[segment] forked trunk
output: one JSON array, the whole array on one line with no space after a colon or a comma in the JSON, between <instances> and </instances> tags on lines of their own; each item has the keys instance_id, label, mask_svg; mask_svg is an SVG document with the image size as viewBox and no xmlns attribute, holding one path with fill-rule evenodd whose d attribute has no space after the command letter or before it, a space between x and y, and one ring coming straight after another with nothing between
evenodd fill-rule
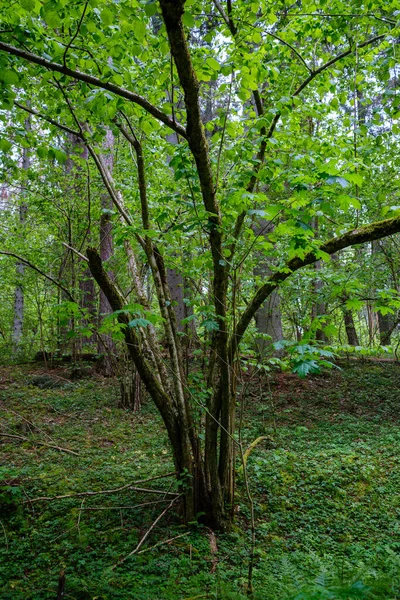
<instances>
[{"instance_id":1,"label":"forked trunk","mask_svg":"<svg viewBox=\"0 0 400 600\"><path fill-rule=\"evenodd\" d=\"M221 529L225 525L224 492L231 478L232 458L232 436L227 434L232 428L232 400L230 392L229 373L226 348L225 352L226 360L216 364L216 393L212 397L212 402L218 404L216 415L220 416L223 426L220 443L218 445L218 422L212 419L212 438L214 443L210 444L210 428L207 432L205 458L202 456L199 438L192 420L191 410L186 399L179 398L173 378L182 376L173 374L170 382L161 378L157 371L157 364L155 356L143 352L146 331L128 326L129 318L123 309L125 300L103 266L101 258L95 249L88 248L87 253L92 274L110 304L111 309L118 312L118 319L123 326L127 350L149 395L160 413L166 428L171 446L180 489L183 493L185 522L190 522L200 518L210 526Z\"/></svg>"}]
</instances>

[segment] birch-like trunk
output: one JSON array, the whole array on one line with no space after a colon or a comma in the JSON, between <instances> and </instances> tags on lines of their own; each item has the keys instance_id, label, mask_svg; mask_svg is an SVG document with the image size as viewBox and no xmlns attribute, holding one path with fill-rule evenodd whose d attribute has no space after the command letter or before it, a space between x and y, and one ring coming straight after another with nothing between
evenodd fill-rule
<instances>
[{"instance_id":1,"label":"birch-like trunk","mask_svg":"<svg viewBox=\"0 0 400 600\"><path fill-rule=\"evenodd\" d=\"M101 207L100 228L100 256L107 269L108 275L113 282L115 277L109 262L114 253L114 249L112 233L111 211L114 206L109 194L106 192L100 196ZM98 367L104 376L109 377L115 374L115 359L116 347L110 335L100 335L98 343L98 352L104 356ZM111 175L114 167L114 157L113 152L114 140L114 136L111 130L107 128L106 139L104 145L105 153L101 159ZM106 315L111 313L112 309L108 300L103 290L100 290L99 311L99 322L101 322Z\"/></svg>"},{"instance_id":2,"label":"birch-like trunk","mask_svg":"<svg viewBox=\"0 0 400 600\"><path fill-rule=\"evenodd\" d=\"M271 294L257 311L255 317L257 332L261 334L266 334L271 337L270 341L261 338L257 340L257 348L260 353L264 353L267 348L273 343L283 339L282 317L281 316L279 291L275 290ZM264 257L266 256L260 254L253 272L255 276L264 279L271 275L271 261ZM263 219L258 222L253 224L252 228L255 235L267 239L269 234L273 232L274 226Z\"/></svg>"},{"instance_id":3,"label":"birch-like trunk","mask_svg":"<svg viewBox=\"0 0 400 600\"><path fill-rule=\"evenodd\" d=\"M14 295L14 314L12 335L13 345L13 353L17 354L21 351L21 347L23 335L24 311L24 307L25 301L23 283L25 268L24 264L21 262L17 262L16 267L16 278L17 282ZM21 202L19 206L19 224L21 229L23 229L26 221L26 217L28 208L26 203L21 197ZM22 169L26 172L30 166L30 150L27 148L23 148L22 161ZM31 128L30 120L29 118L25 120L25 127L28 132Z\"/></svg>"}]
</instances>

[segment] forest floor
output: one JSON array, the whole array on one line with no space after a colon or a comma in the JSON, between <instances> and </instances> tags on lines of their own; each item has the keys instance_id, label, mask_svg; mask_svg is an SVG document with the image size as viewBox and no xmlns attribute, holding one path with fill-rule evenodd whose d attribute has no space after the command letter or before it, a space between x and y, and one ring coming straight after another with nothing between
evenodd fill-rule
<instances>
[{"instance_id":1,"label":"forest floor","mask_svg":"<svg viewBox=\"0 0 400 600\"><path fill-rule=\"evenodd\" d=\"M168 446L158 415L148 401L137 415L117 408L118 385L96 376L68 384L65 370L51 372L60 387L49 389L37 387L38 368L26 365L0 369L0 599L5 600L56 600L59 582L65 581L65 600L156 600L239 599L245 597L250 546L249 506L239 471L236 492L235 521L231 532L215 535L200 524L185 530L174 507L156 524L138 553L128 556L173 497L166 494L176 492L172 476L138 483L173 471ZM262 600L361 598L400 599L400 368L397 364L351 363L341 370L301 380L291 374L276 374L261 384L251 383L245 398L243 433L245 447L261 436L265 436L248 458L249 482L254 501L257 531L254 572L254 599ZM150 494L127 488L111 493L42 500L68 494L120 488L129 484L164 491Z\"/></svg>"}]
</instances>

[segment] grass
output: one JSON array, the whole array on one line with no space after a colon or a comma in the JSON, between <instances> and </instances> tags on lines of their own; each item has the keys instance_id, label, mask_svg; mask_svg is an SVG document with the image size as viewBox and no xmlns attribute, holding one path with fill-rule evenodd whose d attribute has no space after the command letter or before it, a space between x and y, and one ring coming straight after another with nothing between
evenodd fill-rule
<instances>
[{"instance_id":1,"label":"grass","mask_svg":"<svg viewBox=\"0 0 400 600\"><path fill-rule=\"evenodd\" d=\"M65 572L65 598L80 600L152 600L235 599L244 598L250 545L249 512L239 472L237 486L236 520L230 533L217 536L218 554L211 552L210 531L197 525L188 532L181 526L179 512L171 510L151 533L141 552L112 567L132 551L165 504L136 505L164 498L126 490L112 494L31 503L32 498L118 487L172 471L171 457L159 417L148 402L138 415L118 409L115 384L99 379L87 379L55 389L40 389L29 384L35 374L29 366L0 371L0 407L1 431L16 434L29 441L1 437L0 498L0 597L5 600L55 600L60 572ZM394 364L356 364L337 371L303 381L290 375L276 374L269 384L251 388L245 404L244 440L249 444L262 434L268 438L253 450L248 460L248 472L255 505L257 524L257 543L254 575L255 599L272 600L342 598L377 598L392 600L400 598L399 456L400 444L399 412L400 368ZM146 486L174 491L173 478L150 481ZM31 443L35 439L78 452L80 456ZM154 545L179 535L169 544Z\"/></svg>"}]
</instances>

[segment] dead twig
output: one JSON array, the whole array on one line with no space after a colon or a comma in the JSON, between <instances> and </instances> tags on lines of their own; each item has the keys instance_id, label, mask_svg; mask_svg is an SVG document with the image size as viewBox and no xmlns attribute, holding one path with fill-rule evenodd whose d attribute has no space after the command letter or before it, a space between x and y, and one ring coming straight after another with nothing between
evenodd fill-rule
<instances>
[{"instance_id":1,"label":"dead twig","mask_svg":"<svg viewBox=\"0 0 400 600\"><path fill-rule=\"evenodd\" d=\"M85 501L85 498L83 498L80 506L77 523L77 527L79 539L80 539L80 524L82 513L83 505Z\"/></svg>"},{"instance_id":2,"label":"dead twig","mask_svg":"<svg viewBox=\"0 0 400 600\"><path fill-rule=\"evenodd\" d=\"M215 573L218 563L218 559L217 555L218 553L218 549L216 537L214 531L211 529L209 529L209 540L210 548L212 556L212 567L210 573Z\"/></svg>"},{"instance_id":3,"label":"dead twig","mask_svg":"<svg viewBox=\"0 0 400 600\"><path fill-rule=\"evenodd\" d=\"M177 539L190 535L191 532L186 532L184 533L183 533L163 541L159 542L152 546L143 550L139 550L138 554L141 554L152 550L162 545L168 544Z\"/></svg>"},{"instance_id":4,"label":"dead twig","mask_svg":"<svg viewBox=\"0 0 400 600\"><path fill-rule=\"evenodd\" d=\"M141 539L137 545L135 549L122 559L120 559L117 563L113 565L112 570L124 562L130 557L137 553L151 532L164 515L170 510L174 504L182 495L180 494L170 502L170 503L155 520Z\"/></svg>"},{"instance_id":5,"label":"dead twig","mask_svg":"<svg viewBox=\"0 0 400 600\"><path fill-rule=\"evenodd\" d=\"M142 507L168 502L170 499L163 499L155 501L146 502L134 505L118 506L112 506L106 507L108 506L96 507L84 507L80 510L87 511L98 511L115 510L119 510L134 509Z\"/></svg>"},{"instance_id":6,"label":"dead twig","mask_svg":"<svg viewBox=\"0 0 400 600\"><path fill-rule=\"evenodd\" d=\"M49 497L39 497L28 500L30 502L60 500L68 498L79 497L94 496L107 494L111 494L129 489L140 492L147 493L152 493L177 497L179 497L179 493L167 492L163 490L144 488L136 487L139 484L147 483L154 480L176 475L175 471L167 474L157 476L136 482L133 482L120 487L106 490L79 492L75 492L68 494Z\"/></svg>"},{"instance_id":7,"label":"dead twig","mask_svg":"<svg viewBox=\"0 0 400 600\"><path fill-rule=\"evenodd\" d=\"M8 540L8 537L4 526L2 521L0 520L1 527L2 527L5 539L6 548L7 552L9 548Z\"/></svg>"},{"instance_id":8,"label":"dead twig","mask_svg":"<svg viewBox=\"0 0 400 600\"><path fill-rule=\"evenodd\" d=\"M51 448L59 451L68 453L79 457L79 453L69 449L61 447L57 445L44 442L37 440L33 440L27 437L19 435L0 432L0 437L7 437L21 440L22 441L28 442L34 445L39 445Z\"/></svg>"}]
</instances>

